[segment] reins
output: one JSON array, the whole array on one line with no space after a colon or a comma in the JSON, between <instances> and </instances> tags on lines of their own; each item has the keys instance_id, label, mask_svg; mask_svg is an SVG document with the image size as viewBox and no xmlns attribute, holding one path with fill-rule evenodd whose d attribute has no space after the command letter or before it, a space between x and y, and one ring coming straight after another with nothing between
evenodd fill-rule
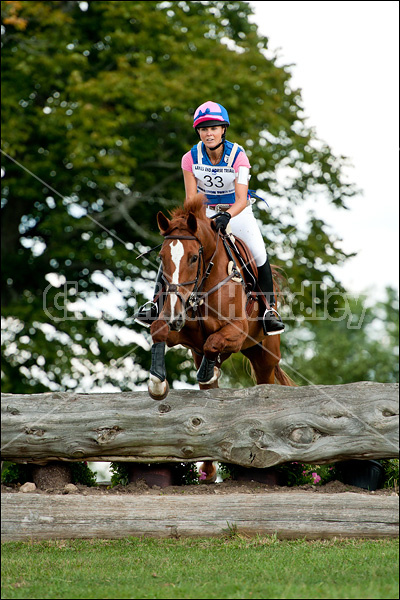
<instances>
[{"instance_id":1,"label":"reins","mask_svg":"<svg viewBox=\"0 0 400 600\"><path fill-rule=\"evenodd\" d=\"M237 265L223 236L216 232L217 237L215 249L206 267L204 255L204 248L202 243L196 236L190 235L166 235L163 239L191 240L195 240L200 244L198 265L196 277L194 280L181 283L172 284L163 276L166 283L166 293L174 293L178 295L186 311L190 308L193 312L193 318L198 310L200 305L212 294L217 291L232 279L239 276L244 284L243 279L236 267ZM229 257L233 262L234 267L229 275L209 290L204 292L201 291L205 284L211 272L214 265L214 259L217 253L219 240L222 236L224 247ZM183 287L194 284L194 288L186 302L178 291L178 287ZM200 280L201 265L203 265L203 274Z\"/></svg>"}]
</instances>

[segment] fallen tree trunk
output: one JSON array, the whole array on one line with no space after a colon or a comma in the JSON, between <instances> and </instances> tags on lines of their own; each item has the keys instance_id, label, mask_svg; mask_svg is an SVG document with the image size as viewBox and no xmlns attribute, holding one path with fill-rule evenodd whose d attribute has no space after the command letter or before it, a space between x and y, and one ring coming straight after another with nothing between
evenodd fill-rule
<instances>
[{"instance_id":1,"label":"fallen tree trunk","mask_svg":"<svg viewBox=\"0 0 400 600\"><path fill-rule=\"evenodd\" d=\"M49 393L28 395L2 394L2 460L42 463L55 460L123 461L154 462L216 460L252 467L262 468L292 461L321 464L342 460L398 457L398 385L362 382L335 386L286 387L275 385L260 385L249 389L172 390L165 401L153 401L146 392L99 394Z\"/></svg>"},{"instance_id":2,"label":"fallen tree trunk","mask_svg":"<svg viewBox=\"0 0 400 600\"><path fill-rule=\"evenodd\" d=\"M382 497L350 493L330 494L298 493L277 493L270 494L253 494L233 493L228 495L174 496L107 496L95 497L9 493L2 494L2 540L90 538L122 538L130 536L173 537L213 536L232 532L250 535L276 535L280 538L306 538L310 539L335 537L356 538L389 538L398 536L398 497Z\"/></svg>"}]
</instances>

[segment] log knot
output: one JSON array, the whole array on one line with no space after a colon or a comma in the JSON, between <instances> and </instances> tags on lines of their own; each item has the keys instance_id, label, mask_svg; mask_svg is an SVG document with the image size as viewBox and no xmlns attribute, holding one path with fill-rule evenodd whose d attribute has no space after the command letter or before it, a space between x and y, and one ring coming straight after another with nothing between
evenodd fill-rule
<instances>
[{"instance_id":1,"label":"log knot","mask_svg":"<svg viewBox=\"0 0 400 600\"><path fill-rule=\"evenodd\" d=\"M45 431L43 429L35 428L31 428L25 427L24 432L25 434L34 436L41 437L45 434Z\"/></svg>"},{"instance_id":2,"label":"log knot","mask_svg":"<svg viewBox=\"0 0 400 600\"><path fill-rule=\"evenodd\" d=\"M261 439L264 434L264 431L260 429L255 428L251 428L253 429L250 429L249 434L250 438L254 440L258 440Z\"/></svg>"},{"instance_id":3,"label":"log knot","mask_svg":"<svg viewBox=\"0 0 400 600\"><path fill-rule=\"evenodd\" d=\"M83 449L77 449L72 452L73 459L74 458L83 458L86 454L85 450Z\"/></svg>"},{"instance_id":4,"label":"log knot","mask_svg":"<svg viewBox=\"0 0 400 600\"><path fill-rule=\"evenodd\" d=\"M387 409L383 409L382 414L385 417L390 417L397 416L396 412L395 412L390 409L386 408Z\"/></svg>"},{"instance_id":5,"label":"log knot","mask_svg":"<svg viewBox=\"0 0 400 600\"><path fill-rule=\"evenodd\" d=\"M312 443L319 437L321 433L309 426L301 426L299 427L295 427L289 434L289 439L296 444L304 444L308 445Z\"/></svg>"},{"instance_id":6,"label":"log knot","mask_svg":"<svg viewBox=\"0 0 400 600\"><path fill-rule=\"evenodd\" d=\"M118 426L116 425L112 427L106 427L95 430L98 434L97 441L98 444L105 444L115 439L118 434L118 433L123 430Z\"/></svg>"},{"instance_id":7,"label":"log knot","mask_svg":"<svg viewBox=\"0 0 400 600\"><path fill-rule=\"evenodd\" d=\"M182 448L182 453L184 457L189 458L194 455L194 448L190 446L187 446Z\"/></svg>"}]
</instances>

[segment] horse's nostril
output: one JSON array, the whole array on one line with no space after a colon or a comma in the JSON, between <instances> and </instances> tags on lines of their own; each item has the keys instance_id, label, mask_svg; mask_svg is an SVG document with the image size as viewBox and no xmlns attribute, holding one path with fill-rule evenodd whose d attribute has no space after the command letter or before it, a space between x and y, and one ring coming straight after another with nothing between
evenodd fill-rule
<instances>
[{"instance_id":1,"label":"horse's nostril","mask_svg":"<svg viewBox=\"0 0 400 600\"><path fill-rule=\"evenodd\" d=\"M184 320L182 316L180 315L175 319L172 321L171 321L169 325L171 330L176 331L180 331L184 325Z\"/></svg>"}]
</instances>

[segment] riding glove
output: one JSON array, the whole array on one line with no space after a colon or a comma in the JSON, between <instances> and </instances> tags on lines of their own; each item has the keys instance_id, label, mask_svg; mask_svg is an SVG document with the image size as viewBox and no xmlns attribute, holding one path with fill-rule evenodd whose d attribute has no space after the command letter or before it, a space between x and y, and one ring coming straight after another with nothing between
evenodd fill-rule
<instances>
[{"instance_id":1,"label":"riding glove","mask_svg":"<svg viewBox=\"0 0 400 600\"><path fill-rule=\"evenodd\" d=\"M221 230L223 232L221 233L226 233L226 228L231 218L231 217L230 213L226 212L220 212L215 218L215 227L217 231Z\"/></svg>"}]
</instances>

